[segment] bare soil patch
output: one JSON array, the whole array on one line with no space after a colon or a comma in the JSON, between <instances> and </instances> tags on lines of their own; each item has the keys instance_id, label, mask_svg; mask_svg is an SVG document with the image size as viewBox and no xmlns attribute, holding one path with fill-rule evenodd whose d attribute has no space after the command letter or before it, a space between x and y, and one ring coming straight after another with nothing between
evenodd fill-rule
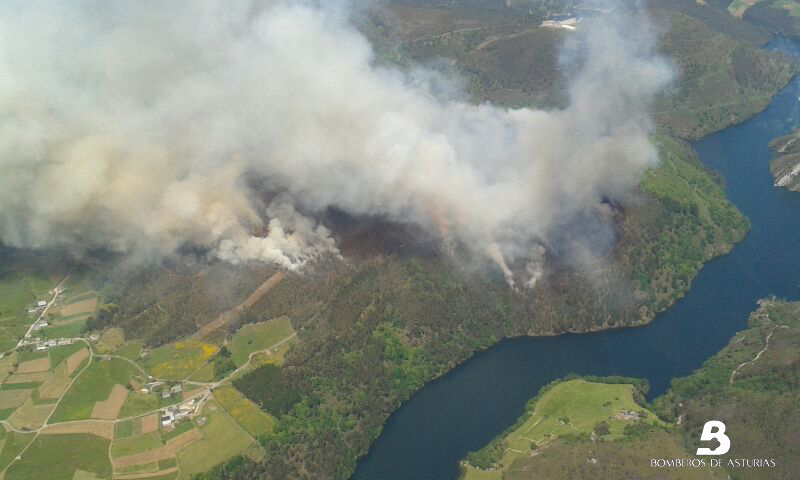
<instances>
[{"instance_id":1,"label":"bare soil patch","mask_svg":"<svg viewBox=\"0 0 800 480\"><path fill-rule=\"evenodd\" d=\"M72 354L66 359L67 371L67 375L71 375L80 365L85 359L89 357L89 352L88 348L84 348Z\"/></svg>"},{"instance_id":2,"label":"bare soil patch","mask_svg":"<svg viewBox=\"0 0 800 480\"><path fill-rule=\"evenodd\" d=\"M21 405L30 395L33 390L31 389L21 389L19 390L4 390L0 391L0 409L12 408Z\"/></svg>"},{"instance_id":3,"label":"bare soil patch","mask_svg":"<svg viewBox=\"0 0 800 480\"><path fill-rule=\"evenodd\" d=\"M113 459L114 468L119 468L148 463L164 459L175 457L177 452L193 443L202 439L202 435L198 429L194 428L172 439L168 440L164 446L150 451Z\"/></svg>"},{"instance_id":4,"label":"bare soil patch","mask_svg":"<svg viewBox=\"0 0 800 480\"><path fill-rule=\"evenodd\" d=\"M158 423L159 419L157 414L152 414L141 418L141 433L144 434L152 432L158 430Z\"/></svg>"},{"instance_id":5,"label":"bare soil patch","mask_svg":"<svg viewBox=\"0 0 800 480\"><path fill-rule=\"evenodd\" d=\"M115 384L112 388L108 398L103 401L96 402L92 411L92 417L102 419L116 419L121 409L128 394L128 390L123 385Z\"/></svg>"},{"instance_id":6,"label":"bare soil patch","mask_svg":"<svg viewBox=\"0 0 800 480\"><path fill-rule=\"evenodd\" d=\"M66 372L66 365L62 364L57 367L38 389L39 393L42 398L50 399L59 398L67 389L71 381Z\"/></svg>"},{"instance_id":7,"label":"bare soil patch","mask_svg":"<svg viewBox=\"0 0 800 480\"><path fill-rule=\"evenodd\" d=\"M59 311L60 314L65 317L73 315L86 313L90 313L94 312L97 305L97 297L88 299L69 304L62 307Z\"/></svg>"},{"instance_id":8,"label":"bare soil patch","mask_svg":"<svg viewBox=\"0 0 800 480\"><path fill-rule=\"evenodd\" d=\"M26 361L19 364L16 373L19 374L39 372L48 371L50 368L50 361L49 357L45 357L37 359Z\"/></svg>"},{"instance_id":9,"label":"bare soil patch","mask_svg":"<svg viewBox=\"0 0 800 480\"><path fill-rule=\"evenodd\" d=\"M40 433L45 434L60 434L83 433L93 434L104 438L113 439L114 426L114 422L86 421L81 422L65 423L49 425Z\"/></svg>"},{"instance_id":10,"label":"bare soil patch","mask_svg":"<svg viewBox=\"0 0 800 480\"><path fill-rule=\"evenodd\" d=\"M171 467L171 468L154 472L148 472L133 474L123 474L114 476L115 480L128 480L154 477L164 475L175 472L179 469L176 467Z\"/></svg>"}]
</instances>

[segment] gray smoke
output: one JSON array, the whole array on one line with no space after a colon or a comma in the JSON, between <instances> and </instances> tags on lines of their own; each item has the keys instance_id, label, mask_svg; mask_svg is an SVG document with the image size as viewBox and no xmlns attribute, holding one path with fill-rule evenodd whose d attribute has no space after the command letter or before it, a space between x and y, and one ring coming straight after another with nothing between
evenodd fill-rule
<instances>
[{"instance_id":1,"label":"gray smoke","mask_svg":"<svg viewBox=\"0 0 800 480\"><path fill-rule=\"evenodd\" d=\"M211 0L173 1L70 1L6 0L0 10L0 243L27 248L66 247L75 251L103 247L139 256L168 255L186 243L208 248L229 261L263 260L296 270L321 255L337 253L329 231L314 220L314 214L333 206L355 215L379 215L394 221L411 222L495 259L509 276L506 261L532 259L531 275L540 275L541 248L559 227L582 212L595 210L603 198L619 198L635 186L643 171L658 161L649 137L653 127L646 113L649 102L671 77L669 65L655 54L646 19L619 14L583 23L574 35L573 55L582 60L570 84L570 106L560 110L507 109L444 98L399 69L378 66L369 42L348 23L341 9L285 0L255 6L255 2ZM268 201L249 186L254 179L271 192Z\"/></svg>"}]
</instances>

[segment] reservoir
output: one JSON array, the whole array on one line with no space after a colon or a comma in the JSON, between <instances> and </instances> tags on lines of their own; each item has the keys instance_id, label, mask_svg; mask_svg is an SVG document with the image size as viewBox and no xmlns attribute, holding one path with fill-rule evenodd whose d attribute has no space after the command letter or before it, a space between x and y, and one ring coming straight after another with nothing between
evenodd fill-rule
<instances>
[{"instance_id":1,"label":"reservoir","mask_svg":"<svg viewBox=\"0 0 800 480\"><path fill-rule=\"evenodd\" d=\"M800 125L800 76L775 97L768 109L748 121L709 136L693 144L703 163L725 177L727 197L751 220L752 228L747 237L728 254L705 264L686 295L647 326L596 333L510 339L476 355L442 377L425 386L392 415L366 457L360 461L353 480L444 480L458 478L458 463L469 452L482 447L522 415L524 404L546 384L568 374L619 375L649 379L651 386L649 398L662 394L669 386L671 379L689 374L728 343L734 333L745 328L749 314L757 307L757 300L772 295L797 300L800 281L800 194L774 187L768 164L771 157L768 142ZM778 37L767 47L800 56L798 43Z\"/></svg>"}]
</instances>

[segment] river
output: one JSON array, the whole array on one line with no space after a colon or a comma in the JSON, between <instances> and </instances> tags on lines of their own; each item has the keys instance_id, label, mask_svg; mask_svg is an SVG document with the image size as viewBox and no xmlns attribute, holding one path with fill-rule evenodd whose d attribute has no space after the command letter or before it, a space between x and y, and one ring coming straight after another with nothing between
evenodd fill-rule
<instances>
[{"instance_id":1,"label":"river","mask_svg":"<svg viewBox=\"0 0 800 480\"><path fill-rule=\"evenodd\" d=\"M767 166L772 154L767 145L772 138L787 133L800 122L800 77L795 80L774 98L768 109L746 122L701 139L693 145L704 164L725 176L727 197L752 221L752 231L731 253L705 264L686 295L647 326L587 334L508 339L475 356L442 377L425 386L390 417L382 433L358 466L353 480L442 480L458 478L458 463L469 451L478 450L522 415L525 403L546 383L568 374L621 375L648 379L651 385L649 399L665 392L673 377L686 376L726 345L735 332L743 329L758 299L773 295L796 300L800 281L800 194L776 188ZM777 37L767 48L800 55L800 44Z\"/></svg>"}]
</instances>

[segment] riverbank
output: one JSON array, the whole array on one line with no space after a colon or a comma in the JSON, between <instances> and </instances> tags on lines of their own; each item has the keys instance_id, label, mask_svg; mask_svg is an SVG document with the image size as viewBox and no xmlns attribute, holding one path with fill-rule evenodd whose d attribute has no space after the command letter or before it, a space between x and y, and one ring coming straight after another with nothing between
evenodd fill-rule
<instances>
[{"instance_id":1,"label":"riverbank","mask_svg":"<svg viewBox=\"0 0 800 480\"><path fill-rule=\"evenodd\" d=\"M700 271L688 294L646 326L631 329L545 338L522 338L502 341L495 347L480 353L441 378L423 387L389 419L380 437L360 464L354 478L421 478L440 479L458 477L457 462L486 443L521 414L525 403L543 384L571 373L602 375L618 374L649 379L653 397L666 391L672 378L687 375L722 348L734 333L742 328L758 299L773 294L794 299L800 274L790 266L800 264L800 255L795 247L800 241L800 227L790 220L800 208L800 201L788 192L775 189L767 166L771 156L768 141L791 130L798 121L797 96L800 86L796 78L762 114L693 144L703 163L724 176L726 195L752 221L751 233L728 255L713 260ZM795 53L793 42L779 38L770 47Z\"/></svg>"}]
</instances>

